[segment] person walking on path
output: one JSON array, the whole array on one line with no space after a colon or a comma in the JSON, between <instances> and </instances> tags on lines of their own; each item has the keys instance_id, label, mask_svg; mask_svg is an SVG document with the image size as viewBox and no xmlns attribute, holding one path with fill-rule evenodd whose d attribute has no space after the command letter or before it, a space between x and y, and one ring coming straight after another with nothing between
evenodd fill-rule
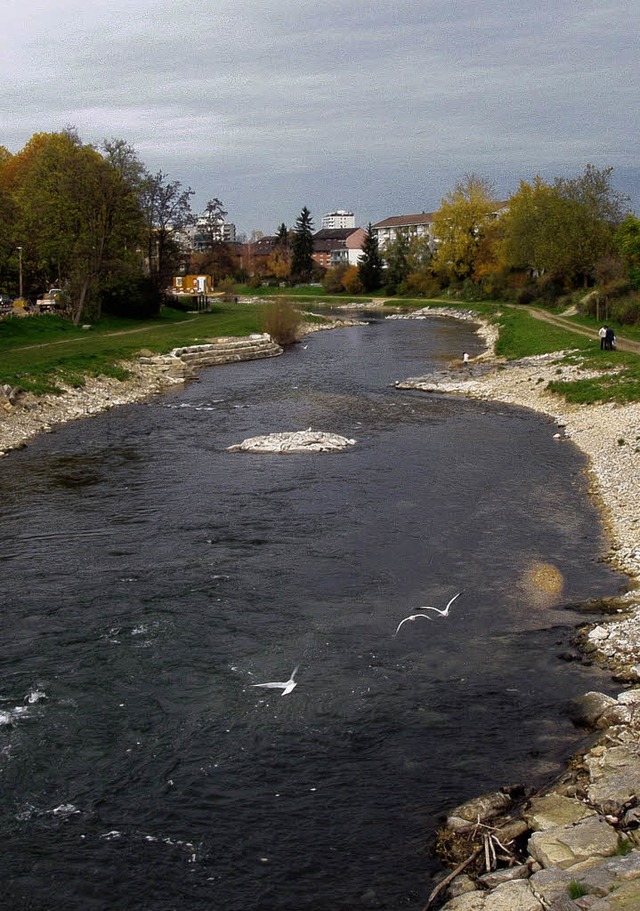
<instances>
[{"instance_id":1,"label":"person walking on path","mask_svg":"<svg viewBox=\"0 0 640 911\"><path fill-rule=\"evenodd\" d=\"M615 342L615 337L613 329L610 327L606 327L605 344L604 346L606 350L613 350Z\"/></svg>"},{"instance_id":2,"label":"person walking on path","mask_svg":"<svg viewBox=\"0 0 640 911\"><path fill-rule=\"evenodd\" d=\"M600 339L600 350L605 350L606 346L607 326L603 325L600 329L598 334Z\"/></svg>"}]
</instances>

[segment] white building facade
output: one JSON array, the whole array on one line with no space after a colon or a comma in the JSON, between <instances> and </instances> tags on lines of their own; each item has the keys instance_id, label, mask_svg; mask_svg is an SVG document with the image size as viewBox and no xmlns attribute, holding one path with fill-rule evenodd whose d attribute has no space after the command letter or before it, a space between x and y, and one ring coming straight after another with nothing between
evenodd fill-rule
<instances>
[{"instance_id":1,"label":"white building facade","mask_svg":"<svg viewBox=\"0 0 640 911\"><path fill-rule=\"evenodd\" d=\"M427 236L434 244L433 225L434 213L423 213L388 217L372 226L372 232L377 236L379 249L383 251L387 244L395 240L399 233L403 233L410 238Z\"/></svg>"},{"instance_id":2,"label":"white building facade","mask_svg":"<svg viewBox=\"0 0 640 911\"><path fill-rule=\"evenodd\" d=\"M337 210L323 216L321 225L322 229L338 229L355 228L355 217L353 212L349 212L345 210Z\"/></svg>"}]
</instances>

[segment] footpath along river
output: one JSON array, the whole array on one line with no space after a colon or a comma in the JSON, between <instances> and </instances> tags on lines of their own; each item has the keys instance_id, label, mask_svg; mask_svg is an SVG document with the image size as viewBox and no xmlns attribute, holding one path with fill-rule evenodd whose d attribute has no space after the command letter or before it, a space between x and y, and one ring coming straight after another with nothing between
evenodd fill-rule
<instances>
[{"instance_id":1,"label":"footpath along river","mask_svg":"<svg viewBox=\"0 0 640 911\"><path fill-rule=\"evenodd\" d=\"M569 700L590 689L612 692L608 676L592 665L562 660L580 616L567 605L617 593L626 579L599 559L607 548L597 511L588 497L584 458L572 445L558 445L549 419L508 407L394 389L394 381L424 373L480 345L472 326L441 318L433 321L373 321L367 326L314 334L283 357L204 370L198 383L56 429L0 462L2 580L0 714L0 894L7 907L55 911L180 911L420 909L440 867L429 851L441 814L451 805L504 784L542 785L552 778L583 740L567 716ZM248 436L310 427L356 439L356 446L339 454L259 455L226 451ZM396 625L423 604L441 606L461 590L448 618ZM252 684L286 679L298 664L297 686L287 697ZM538 582L561 578L552 591Z\"/></svg>"}]
</instances>

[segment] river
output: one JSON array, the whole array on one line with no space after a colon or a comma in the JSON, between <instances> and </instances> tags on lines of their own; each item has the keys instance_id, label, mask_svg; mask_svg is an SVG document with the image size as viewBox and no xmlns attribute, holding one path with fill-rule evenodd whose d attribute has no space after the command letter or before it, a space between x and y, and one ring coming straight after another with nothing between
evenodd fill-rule
<instances>
[{"instance_id":1,"label":"river","mask_svg":"<svg viewBox=\"0 0 640 911\"><path fill-rule=\"evenodd\" d=\"M394 381L425 373L481 346L471 327L451 320L403 321L372 319L368 326L316 333L281 357L204 370L199 381L151 400L63 426L0 462L1 633L0 724L0 894L7 908L40 911L351 911L358 908L421 909L440 865L431 852L435 830L447 807L505 784L541 785L553 777L583 740L567 716L571 698L590 689L611 690L607 675L584 663L560 660L581 617L567 605L617 592L625 579L600 560L607 546L598 514L588 497L584 458L571 444L553 439L556 428L544 417L502 406L393 389ZM338 454L262 455L226 451L250 435L312 427L357 439L355 447ZM422 605L443 606L459 591L448 617L396 625ZM297 686L288 696L252 684L286 680L297 665Z\"/></svg>"}]
</instances>

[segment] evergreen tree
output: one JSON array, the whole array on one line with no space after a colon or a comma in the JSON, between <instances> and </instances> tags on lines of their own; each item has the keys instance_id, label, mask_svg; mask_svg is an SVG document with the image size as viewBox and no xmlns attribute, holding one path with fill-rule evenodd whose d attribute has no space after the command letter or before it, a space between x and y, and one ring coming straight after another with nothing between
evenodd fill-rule
<instances>
[{"instance_id":1,"label":"evergreen tree","mask_svg":"<svg viewBox=\"0 0 640 911\"><path fill-rule=\"evenodd\" d=\"M277 246L285 250L289 248L289 232L287 226L283 221L280 225L276 234L277 242Z\"/></svg>"},{"instance_id":2,"label":"evergreen tree","mask_svg":"<svg viewBox=\"0 0 640 911\"><path fill-rule=\"evenodd\" d=\"M294 232L292 247L293 260L291 269L293 280L300 282L309 281L312 276L314 267L313 256L313 224L310 211L305 206L297 220Z\"/></svg>"},{"instance_id":3,"label":"evergreen tree","mask_svg":"<svg viewBox=\"0 0 640 911\"><path fill-rule=\"evenodd\" d=\"M378 241L377 237L373 232L371 223L369 223L365 236L362 248L363 252L358 264L358 269L359 275L364 291L369 292L377 290L382 286L383 262L379 250Z\"/></svg>"},{"instance_id":4,"label":"evergreen tree","mask_svg":"<svg viewBox=\"0 0 640 911\"><path fill-rule=\"evenodd\" d=\"M409 254L410 248L408 235L406 231L398 231L395 238L385 245L384 258L386 265L385 283L388 293L396 294L400 285L404 282L409 272Z\"/></svg>"}]
</instances>

